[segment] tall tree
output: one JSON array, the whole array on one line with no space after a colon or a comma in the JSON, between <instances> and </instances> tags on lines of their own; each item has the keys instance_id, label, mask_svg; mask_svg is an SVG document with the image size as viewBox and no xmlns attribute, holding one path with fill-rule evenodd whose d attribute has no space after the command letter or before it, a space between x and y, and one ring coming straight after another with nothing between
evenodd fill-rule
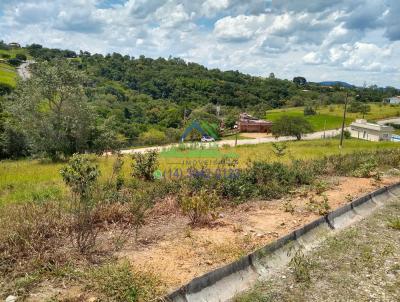
<instances>
[{"instance_id":1,"label":"tall tree","mask_svg":"<svg viewBox=\"0 0 400 302\"><path fill-rule=\"evenodd\" d=\"M70 155L76 152L84 151L87 147L93 119L87 100L84 88L85 76L74 68L66 60L62 60L35 64L32 69L32 75L29 80L19 82L15 91L11 96L10 109L27 134L33 153L44 153L54 159L63 155Z\"/></svg>"}]
</instances>

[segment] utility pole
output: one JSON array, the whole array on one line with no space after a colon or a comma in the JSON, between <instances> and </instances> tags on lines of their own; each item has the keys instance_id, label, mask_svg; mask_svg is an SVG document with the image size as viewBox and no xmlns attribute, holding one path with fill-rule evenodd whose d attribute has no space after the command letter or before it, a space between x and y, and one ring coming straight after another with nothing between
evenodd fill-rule
<instances>
[{"instance_id":1,"label":"utility pole","mask_svg":"<svg viewBox=\"0 0 400 302\"><path fill-rule=\"evenodd\" d=\"M346 92L345 105L344 107L343 118L341 131L340 142L339 148L341 149L343 147L343 143L344 131L346 115L348 99L348 92Z\"/></svg>"}]
</instances>

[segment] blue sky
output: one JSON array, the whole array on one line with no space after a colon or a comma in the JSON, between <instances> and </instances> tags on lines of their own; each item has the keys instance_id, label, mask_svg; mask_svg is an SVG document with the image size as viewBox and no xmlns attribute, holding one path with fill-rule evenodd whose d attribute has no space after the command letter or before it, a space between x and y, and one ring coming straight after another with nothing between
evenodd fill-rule
<instances>
[{"instance_id":1,"label":"blue sky","mask_svg":"<svg viewBox=\"0 0 400 302\"><path fill-rule=\"evenodd\" d=\"M0 0L0 38L8 42L15 41L25 44L38 43L48 46L101 53L118 52L136 57L142 54L152 57L178 57L203 64L211 68L230 69L261 76L274 72L277 77L290 79L299 74L312 81L341 80L360 85L400 86L400 0L335 0L311 0L307 1L291 0L270 1L266 0L54 0Z\"/></svg>"}]
</instances>

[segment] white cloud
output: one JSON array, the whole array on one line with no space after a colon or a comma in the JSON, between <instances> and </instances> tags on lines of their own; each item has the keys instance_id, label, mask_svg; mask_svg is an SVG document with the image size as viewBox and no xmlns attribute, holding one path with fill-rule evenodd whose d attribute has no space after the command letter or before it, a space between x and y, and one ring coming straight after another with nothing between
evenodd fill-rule
<instances>
[{"instance_id":1,"label":"white cloud","mask_svg":"<svg viewBox=\"0 0 400 302\"><path fill-rule=\"evenodd\" d=\"M287 0L274 1L264 0L243 1L239 0L114 0L14 0L0 1L0 38L9 41L18 41L22 43L40 43L46 46L105 53L114 51L135 56L143 55L155 57L179 56L215 68L240 70L244 72L265 76L272 72L281 77L292 78L298 74L315 81L329 77L333 80L345 80L359 84L375 81L380 85L390 84L400 87L400 29L398 22L400 15L400 2L396 0L348 0L328 1L320 0L303 2Z\"/></svg>"}]
</instances>

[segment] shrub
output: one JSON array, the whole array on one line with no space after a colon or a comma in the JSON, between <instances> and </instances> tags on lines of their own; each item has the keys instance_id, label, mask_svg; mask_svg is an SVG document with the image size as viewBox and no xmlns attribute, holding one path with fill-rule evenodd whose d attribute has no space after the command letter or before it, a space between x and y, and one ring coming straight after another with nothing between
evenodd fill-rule
<instances>
[{"instance_id":1,"label":"shrub","mask_svg":"<svg viewBox=\"0 0 400 302\"><path fill-rule=\"evenodd\" d=\"M316 112L314 108L310 106L306 106L304 109L304 116L316 115Z\"/></svg>"},{"instance_id":2,"label":"shrub","mask_svg":"<svg viewBox=\"0 0 400 302\"><path fill-rule=\"evenodd\" d=\"M22 64L22 61L19 59L15 58L11 58L6 61L11 65L15 67L17 67Z\"/></svg>"},{"instance_id":3,"label":"shrub","mask_svg":"<svg viewBox=\"0 0 400 302\"><path fill-rule=\"evenodd\" d=\"M154 175L153 175L156 170L158 166L158 152L156 151L149 151L145 153L136 153L132 156L134 161L132 165L133 170L132 175L137 177L148 181L153 180L154 180Z\"/></svg>"},{"instance_id":4,"label":"shrub","mask_svg":"<svg viewBox=\"0 0 400 302\"><path fill-rule=\"evenodd\" d=\"M27 56L25 54L17 53L15 57L17 57L15 58L22 61L26 61L27 60Z\"/></svg>"},{"instance_id":5,"label":"shrub","mask_svg":"<svg viewBox=\"0 0 400 302\"><path fill-rule=\"evenodd\" d=\"M73 194L73 197L71 205L74 217L73 222L71 225L71 233L73 234L74 240L80 252L83 253L94 247L97 235L97 231L94 221L95 221L92 209L93 205L93 199L92 192L95 184L100 173L97 166L91 162L88 156L84 155L74 154L67 165L60 172L64 181L70 188Z\"/></svg>"},{"instance_id":6,"label":"shrub","mask_svg":"<svg viewBox=\"0 0 400 302\"><path fill-rule=\"evenodd\" d=\"M372 173L375 172L378 165L375 159L371 157L364 162L360 164L358 168L353 172L353 175L357 177L371 177Z\"/></svg>"},{"instance_id":7,"label":"shrub","mask_svg":"<svg viewBox=\"0 0 400 302\"><path fill-rule=\"evenodd\" d=\"M0 83L0 96L8 94L12 92L13 91L13 87L10 85L6 83Z\"/></svg>"},{"instance_id":8,"label":"shrub","mask_svg":"<svg viewBox=\"0 0 400 302\"><path fill-rule=\"evenodd\" d=\"M343 135L345 139L350 139L351 137L351 132L348 130L344 130Z\"/></svg>"},{"instance_id":9,"label":"shrub","mask_svg":"<svg viewBox=\"0 0 400 302\"><path fill-rule=\"evenodd\" d=\"M179 205L183 213L188 216L192 225L207 223L211 220L215 218L216 210L220 203L220 201L216 191L212 191L204 189L202 189L199 191L194 193L186 190L180 195L179 200Z\"/></svg>"},{"instance_id":10,"label":"shrub","mask_svg":"<svg viewBox=\"0 0 400 302\"><path fill-rule=\"evenodd\" d=\"M307 204L307 209L310 211L315 213L319 215L327 215L330 208L328 201L328 197L326 195L322 195L322 200L316 200L313 198L311 198Z\"/></svg>"}]
</instances>

